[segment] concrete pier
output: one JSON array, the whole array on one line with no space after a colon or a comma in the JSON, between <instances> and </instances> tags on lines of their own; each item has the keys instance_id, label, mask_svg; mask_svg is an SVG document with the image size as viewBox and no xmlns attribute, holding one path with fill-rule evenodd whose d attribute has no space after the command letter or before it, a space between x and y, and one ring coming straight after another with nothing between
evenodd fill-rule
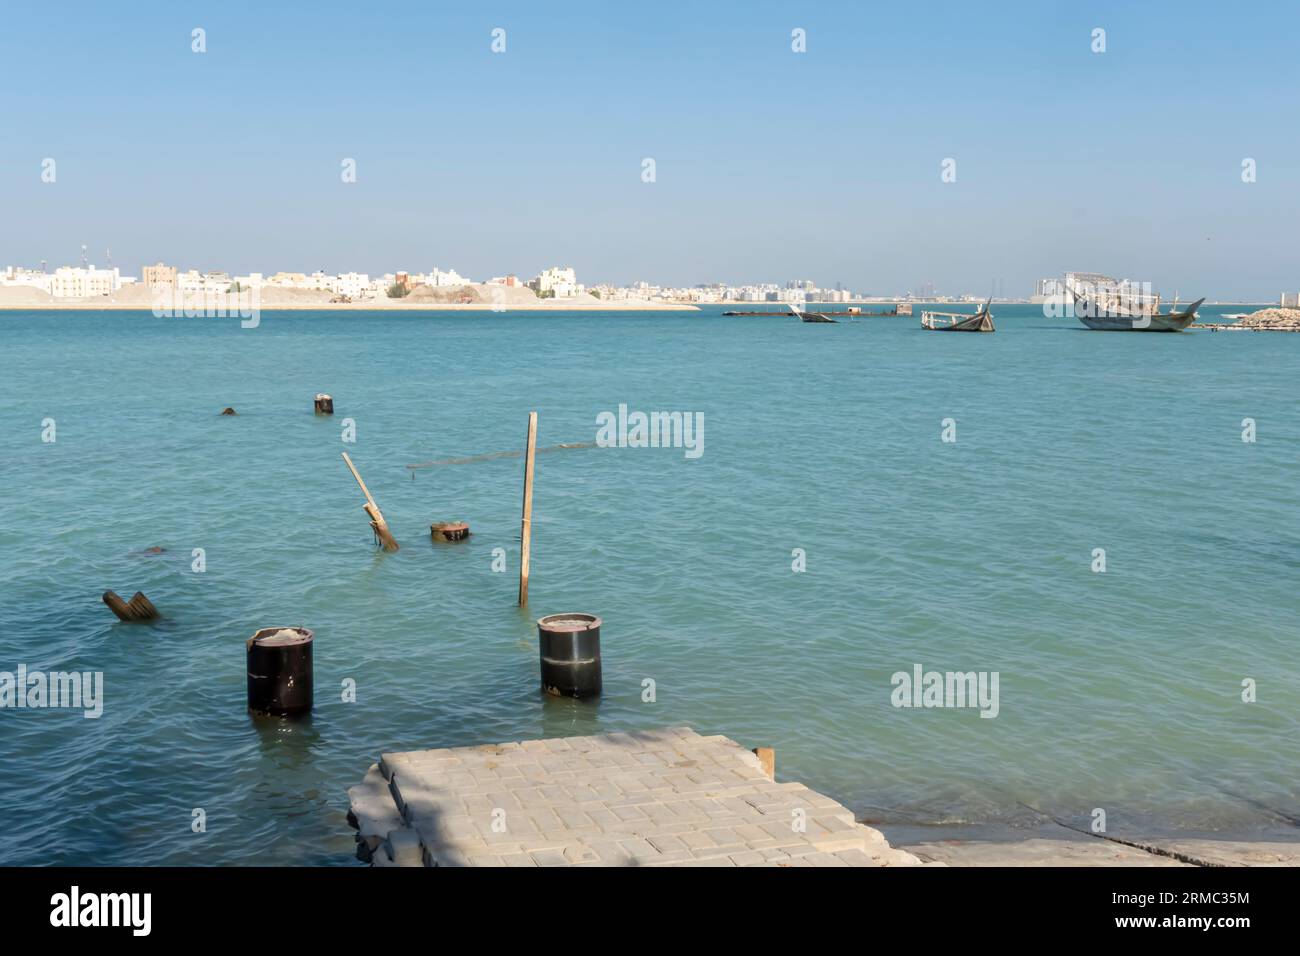
<instances>
[{"instance_id":1,"label":"concrete pier","mask_svg":"<svg viewBox=\"0 0 1300 956\"><path fill-rule=\"evenodd\" d=\"M890 847L878 830L857 823L848 808L796 782L773 782L754 753L724 736L702 736L687 727L385 754L350 791L349 821L357 830L357 856L378 866L919 866L918 857Z\"/></svg>"}]
</instances>

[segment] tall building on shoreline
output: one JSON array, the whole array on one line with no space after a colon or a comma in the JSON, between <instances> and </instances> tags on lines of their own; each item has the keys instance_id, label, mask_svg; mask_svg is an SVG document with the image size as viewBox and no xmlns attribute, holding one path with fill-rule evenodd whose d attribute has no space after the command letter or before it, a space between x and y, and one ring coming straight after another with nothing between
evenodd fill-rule
<instances>
[{"instance_id":1,"label":"tall building on shoreline","mask_svg":"<svg viewBox=\"0 0 1300 956\"><path fill-rule=\"evenodd\" d=\"M528 286L534 290L539 296L551 295L557 298L569 298L578 295L584 288L577 283L575 270L571 267L565 268L553 267L545 270L528 282Z\"/></svg>"},{"instance_id":2,"label":"tall building on shoreline","mask_svg":"<svg viewBox=\"0 0 1300 956\"><path fill-rule=\"evenodd\" d=\"M60 267L53 274L50 291L55 298L85 298L110 295L122 286L122 278L118 269L99 269L92 265L81 267Z\"/></svg>"},{"instance_id":3,"label":"tall building on shoreline","mask_svg":"<svg viewBox=\"0 0 1300 956\"><path fill-rule=\"evenodd\" d=\"M161 287L175 289L177 279L177 268L159 262L152 266L145 266L142 270L142 284L147 288Z\"/></svg>"}]
</instances>

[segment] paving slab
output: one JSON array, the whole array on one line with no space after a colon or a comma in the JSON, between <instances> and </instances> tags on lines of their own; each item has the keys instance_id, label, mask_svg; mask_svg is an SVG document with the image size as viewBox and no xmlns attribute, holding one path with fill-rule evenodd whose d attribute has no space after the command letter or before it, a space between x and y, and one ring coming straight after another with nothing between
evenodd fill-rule
<instances>
[{"instance_id":1,"label":"paving slab","mask_svg":"<svg viewBox=\"0 0 1300 956\"><path fill-rule=\"evenodd\" d=\"M916 855L891 847L879 831L856 822L848 808L799 784L777 784L767 777L757 756L725 735L702 736L686 726L654 730L383 754L359 786L349 789L351 823L358 828L358 855L380 866L721 866L897 866L922 864Z\"/></svg>"},{"instance_id":2,"label":"paving slab","mask_svg":"<svg viewBox=\"0 0 1300 956\"><path fill-rule=\"evenodd\" d=\"M1123 831L1107 834L1114 839L1106 839L1050 823L1034 828L973 825L910 826L881 824L881 828L895 845L928 862L940 862L952 866L1180 867L1184 866L1300 866L1300 832L1294 840L1267 838L1230 839L1222 835L1155 836Z\"/></svg>"}]
</instances>

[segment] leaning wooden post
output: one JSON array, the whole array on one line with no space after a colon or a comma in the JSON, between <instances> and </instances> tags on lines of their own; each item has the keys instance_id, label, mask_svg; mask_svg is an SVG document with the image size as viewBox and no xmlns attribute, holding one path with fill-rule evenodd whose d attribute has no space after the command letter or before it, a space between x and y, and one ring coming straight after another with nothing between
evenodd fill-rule
<instances>
[{"instance_id":1,"label":"leaning wooden post","mask_svg":"<svg viewBox=\"0 0 1300 956\"><path fill-rule=\"evenodd\" d=\"M529 412L525 465L521 533L521 548L519 594L518 603L520 607L526 607L528 603L528 592L533 481L536 444L537 412Z\"/></svg>"},{"instance_id":2,"label":"leaning wooden post","mask_svg":"<svg viewBox=\"0 0 1300 956\"><path fill-rule=\"evenodd\" d=\"M367 502L363 507L371 518L371 526L377 539L385 551L399 551L399 545L393 537L377 505L347 453L343 451L342 456L349 469L366 497Z\"/></svg>"}]
</instances>

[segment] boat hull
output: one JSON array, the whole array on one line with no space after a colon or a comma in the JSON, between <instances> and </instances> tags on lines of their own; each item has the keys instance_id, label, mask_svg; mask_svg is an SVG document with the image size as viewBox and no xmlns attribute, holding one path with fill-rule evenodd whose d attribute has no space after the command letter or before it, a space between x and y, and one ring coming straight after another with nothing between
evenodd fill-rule
<instances>
[{"instance_id":1,"label":"boat hull","mask_svg":"<svg viewBox=\"0 0 1300 956\"><path fill-rule=\"evenodd\" d=\"M1081 323L1092 330L1117 331L1178 332L1187 328L1194 320L1194 314L1160 314L1142 317L1116 316L1078 316Z\"/></svg>"},{"instance_id":2,"label":"boat hull","mask_svg":"<svg viewBox=\"0 0 1300 956\"><path fill-rule=\"evenodd\" d=\"M938 326L932 329L936 331L959 332L994 332L995 328L990 315L985 312L969 320L958 322L950 326Z\"/></svg>"},{"instance_id":3,"label":"boat hull","mask_svg":"<svg viewBox=\"0 0 1300 956\"><path fill-rule=\"evenodd\" d=\"M952 332L994 332L995 328L991 315L986 311L982 311L970 317L955 321L948 325L941 325L936 323L930 313L924 313L922 317L922 328L933 331Z\"/></svg>"},{"instance_id":4,"label":"boat hull","mask_svg":"<svg viewBox=\"0 0 1300 956\"><path fill-rule=\"evenodd\" d=\"M1127 315L1105 314L1085 298L1077 298L1075 313L1080 322L1090 329L1107 331L1182 332L1195 321L1197 309L1204 300L1199 300L1184 312L1159 313L1135 316Z\"/></svg>"}]
</instances>

